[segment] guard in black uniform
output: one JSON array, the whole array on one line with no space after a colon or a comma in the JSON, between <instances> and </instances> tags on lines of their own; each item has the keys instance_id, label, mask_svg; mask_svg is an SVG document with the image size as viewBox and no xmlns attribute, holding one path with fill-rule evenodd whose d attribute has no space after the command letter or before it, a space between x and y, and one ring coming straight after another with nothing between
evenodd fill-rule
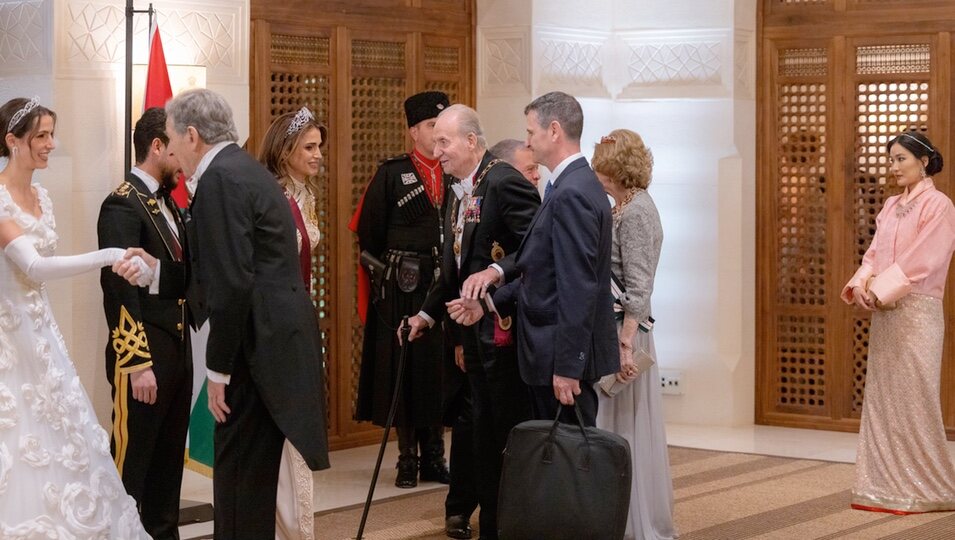
<instances>
[{"instance_id":1,"label":"guard in black uniform","mask_svg":"<svg viewBox=\"0 0 955 540\"><path fill-rule=\"evenodd\" d=\"M179 499L192 392L193 372L189 327L192 320L186 299L187 265L184 255L186 244L181 215L168 196L180 167L175 157L169 156L165 128L166 115L162 108L150 108L135 125L134 138L136 165L122 184L103 201L98 220L99 247L140 247L158 259L160 271L159 286L152 290L133 286L106 267L101 274L104 308L110 334L106 349L106 372L112 388L113 403L111 449L126 490L136 501L145 530L155 539L178 539Z\"/></svg>"},{"instance_id":2,"label":"guard in black uniform","mask_svg":"<svg viewBox=\"0 0 955 540\"><path fill-rule=\"evenodd\" d=\"M423 92L410 97L404 103L413 149L410 153L385 160L367 187L358 215L356 230L360 248L385 263L384 277L372 293L367 311L356 418L384 426L390 406L400 349L395 335L402 318L417 314L440 269L443 206L448 180L434 156L432 132L436 116L449 105L448 96L441 92ZM396 486L408 488L417 486L419 467L421 481L450 482L444 455L442 409L443 336L440 330L410 344L395 421L400 453Z\"/></svg>"}]
</instances>

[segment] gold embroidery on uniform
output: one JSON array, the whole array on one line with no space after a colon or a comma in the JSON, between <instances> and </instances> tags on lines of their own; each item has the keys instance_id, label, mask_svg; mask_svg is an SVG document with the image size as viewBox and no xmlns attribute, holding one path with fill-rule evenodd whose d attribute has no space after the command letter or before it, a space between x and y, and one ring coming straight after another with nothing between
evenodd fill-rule
<instances>
[{"instance_id":1,"label":"gold embroidery on uniform","mask_svg":"<svg viewBox=\"0 0 955 540\"><path fill-rule=\"evenodd\" d=\"M120 476L122 476L128 443L128 406L127 399L129 377L117 369L114 375L113 425L112 431L114 446L114 461Z\"/></svg>"},{"instance_id":2,"label":"gold embroidery on uniform","mask_svg":"<svg viewBox=\"0 0 955 540\"><path fill-rule=\"evenodd\" d=\"M116 366L117 370L121 369L136 357L148 359L151 357L143 324L134 320L124 306L121 306L120 319L118 326L112 332L112 348L117 355Z\"/></svg>"},{"instance_id":3,"label":"gold embroidery on uniform","mask_svg":"<svg viewBox=\"0 0 955 540\"><path fill-rule=\"evenodd\" d=\"M128 196L132 189L132 185L128 182L124 181L114 192L115 195L126 197Z\"/></svg>"},{"instance_id":4,"label":"gold embroidery on uniform","mask_svg":"<svg viewBox=\"0 0 955 540\"><path fill-rule=\"evenodd\" d=\"M134 320L125 307L121 306L119 323L112 333L112 347L117 356L114 371L113 427L114 459L118 472L122 476L128 443L128 416L129 372L150 367L152 362L148 361L129 368L125 367L136 358L151 359L151 355L148 348L148 343L143 324Z\"/></svg>"}]
</instances>

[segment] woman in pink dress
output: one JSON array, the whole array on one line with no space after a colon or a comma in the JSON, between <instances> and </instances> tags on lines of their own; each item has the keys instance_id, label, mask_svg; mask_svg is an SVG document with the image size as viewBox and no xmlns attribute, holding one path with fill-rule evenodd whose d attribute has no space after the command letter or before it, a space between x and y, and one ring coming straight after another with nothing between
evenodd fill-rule
<instances>
[{"instance_id":1,"label":"woman in pink dress","mask_svg":"<svg viewBox=\"0 0 955 540\"><path fill-rule=\"evenodd\" d=\"M887 144L890 168L903 192L887 199L876 220L877 230L857 272L842 290L841 299L873 313L870 328L865 394L857 453L856 478L852 493L852 508L901 514L955 510L955 468L948 454L940 404L940 377L944 334L943 297L946 278L955 243L955 208L947 196L936 189L931 176L942 170L942 157L934 145L921 133L911 131L902 133Z\"/></svg>"}]
</instances>

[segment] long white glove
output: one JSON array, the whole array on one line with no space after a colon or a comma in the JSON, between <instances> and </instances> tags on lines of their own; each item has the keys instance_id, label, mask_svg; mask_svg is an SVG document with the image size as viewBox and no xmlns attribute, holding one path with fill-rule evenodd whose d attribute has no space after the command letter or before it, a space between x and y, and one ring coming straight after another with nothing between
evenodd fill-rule
<instances>
[{"instance_id":1,"label":"long white glove","mask_svg":"<svg viewBox=\"0 0 955 540\"><path fill-rule=\"evenodd\" d=\"M119 248L108 248L80 255L43 257L36 250L30 238L25 235L21 235L10 242L4 249L5 254L33 281L40 282L69 277L106 266L110 266L115 262L123 258L126 250ZM143 270L140 274L152 274L145 262L140 257L134 257Z\"/></svg>"}]
</instances>

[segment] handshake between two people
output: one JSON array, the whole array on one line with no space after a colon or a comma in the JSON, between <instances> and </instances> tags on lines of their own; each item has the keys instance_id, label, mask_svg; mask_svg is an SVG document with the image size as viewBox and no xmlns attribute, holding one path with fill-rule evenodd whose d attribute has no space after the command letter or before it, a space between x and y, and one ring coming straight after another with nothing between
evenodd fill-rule
<instances>
[{"instance_id":1,"label":"handshake between two people","mask_svg":"<svg viewBox=\"0 0 955 540\"><path fill-rule=\"evenodd\" d=\"M155 276L155 270L157 263L157 259L141 248L137 247L127 249L122 259L114 262L111 268L113 272L127 281L131 284L138 287L147 287L151 285Z\"/></svg>"},{"instance_id":2,"label":"handshake between two people","mask_svg":"<svg viewBox=\"0 0 955 540\"><path fill-rule=\"evenodd\" d=\"M459 297L445 304L449 315L455 322L464 326L471 326L475 324L484 316L485 310L482 305L482 301L486 302L488 288L500 281L500 274L494 268L489 268L473 274L467 278L462 286ZM412 342L430 328L431 323L419 314L407 318L410 331L408 338ZM404 325L403 321L397 332L399 343L403 343L402 332Z\"/></svg>"}]
</instances>

